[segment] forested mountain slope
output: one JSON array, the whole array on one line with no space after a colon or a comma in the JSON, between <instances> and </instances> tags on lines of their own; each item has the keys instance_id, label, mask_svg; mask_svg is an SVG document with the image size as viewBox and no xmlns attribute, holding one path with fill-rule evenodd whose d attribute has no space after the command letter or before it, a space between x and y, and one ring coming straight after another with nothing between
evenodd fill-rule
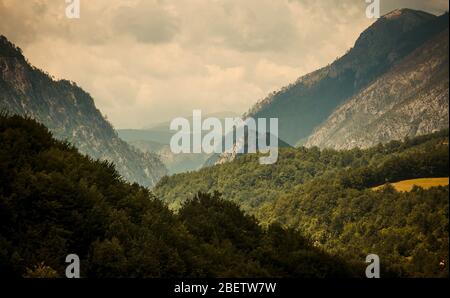
<instances>
[{"instance_id":1,"label":"forested mountain slope","mask_svg":"<svg viewBox=\"0 0 450 298\"><path fill-rule=\"evenodd\" d=\"M316 245L324 248L330 252L343 254L352 259L359 259L368 253L379 253L386 267L402 276L448 276L448 267L439 265L441 261L448 265L448 186L425 190L417 189L409 193L400 193L390 188L382 192L375 192L371 188L385 183L417 178L449 176L448 129L437 133L399 142L395 141L364 150L358 149L338 151L327 149L321 150L316 147L281 149L278 162L270 166L260 165L257 156L251 155L240 156L231 162L194 172L163 178L155 188L154 192L176 210L188 196L192 196L198 191L222 193L224 198L237 203L264 223L276 222L298 229L313 239Z\"/></svg>"},{"instance_id":2,"label":"forested mountain slope","mask_svg":"<svg viewBox=\"0 0 450 298\"><path fill-rule=\"evenodd\" d=\"M155 154L145 154L134 148L119 138L111 124L102 116L101 112L97 109L91 96L74 83L65 80L55 81L48 75L40 70L33 67L27 62L20 49L11 44L5 37L0 36L0 111L6 111L11 114L26 115L46 125L59 140L67 140L78 148L82 154L86 154L96 159L107 160L114 163L120 174L128 180L146 186L153 186L167 171L165 167Z\"/></svg>"}]
</instances>

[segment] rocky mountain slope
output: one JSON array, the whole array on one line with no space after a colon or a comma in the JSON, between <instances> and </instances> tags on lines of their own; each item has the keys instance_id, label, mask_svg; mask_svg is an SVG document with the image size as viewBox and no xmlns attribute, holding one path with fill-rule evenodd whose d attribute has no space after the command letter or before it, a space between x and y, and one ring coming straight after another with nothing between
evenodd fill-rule
<instances>
[{"instance_id":1,"label":"rocky mountain slope","mask_svg":"<svg viewBox=\"0 0 450 298\"><path fill-rule=\"evenodd\" d=\"M118 171L126 180L146 186L153 186L168 171L156 155L143 153L134 148L118 137L117 133L112 126L95 106L94 101L91 96L74 83L65 80L55 81L47 74L31 65L22 54L21 50L8 41L6 37L0 35L0 110L11 114L26 115L46 125L57 139L68 141L77 147L81 153L88 155L95 159L106 160L114 163Z\"/></svg>"},{"instance_id":2,"label":"rocky mountain slope","mask_svg":"<svg viewBox=\"0 0 450 298\"><path fill-rule=\"evenodd\" d=\"M394 11L382 17L360 35L353 48L330 65L302 77L292 84L272 94L254 106L247 114L254 117L279 117L279 138L291 144L304 144L313 131L333 113L337 107L366 89L395 65L431 39L437 34L448 28L448 14L438 17L424 12L407 9Z\"/></svg>"},{"instance_id":3,"label":"rocky mountain slope","mask_svg":"<svg viewBox=\"0 0 450 298\"><path fill-rule=\"evenodd\" d=\"M405 136L413 137L434 132L449 127L449 35L448 28L439 34L397 64L389 71L342 105L320 126L308 140L307 146L315 146L339 149L349 149L355 147L365 148L393 140L402 140Z\"/></svg>"}]
</instances>

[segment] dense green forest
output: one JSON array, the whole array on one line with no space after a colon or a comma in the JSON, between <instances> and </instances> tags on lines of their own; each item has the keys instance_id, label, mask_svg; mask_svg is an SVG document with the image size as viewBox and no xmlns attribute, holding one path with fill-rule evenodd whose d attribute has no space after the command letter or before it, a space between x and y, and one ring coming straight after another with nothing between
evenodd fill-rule
<instances>
[{"instance_id":1,"label":"dense green forest","mask_svg":"<svg viewBox=\"0 0 450 298\"><path fill-rule=\"evenodd\" d=\"M81 257L81 274L86 277L363 277L365 256L373 252L380 256L384 276L427 277L448 276L448 186L428 189L415 188L410 192L398 192L388 185L380 191L372 191L371 187L400 180L422 177L448 177L448 131L399 142L393 142L366 150L337 151L312 148L282 148L277 164L269 166L259 165L256 155L244 155L229 163L193 172L164 178L152 193L139 185L126 183L110 163L94 160L80 154L71 145L55 140L45 127L32 120L0 114L0 275L23 277L64 277L66 254L75 253ZM164 201L177 211L170 211Z\"/></svg>"},{"instance_id":2,"label":"dense green forest","mask_svg":"<svg viewBox=\"0 0 450 298\"><path fill-rule=\"evenodd\" d=\"M241 211L237 204L221 198L219 194L205 194L187 195L176 215L147 189L135 184L126 183L110 163L93 160L80 154L71 145L55 140L45 127L30 119L1 114L0 122L0 277L64 277L65 257L73 252L80 256L82 277L327 277L363 276L362 260L349 262L323 252L295 229L274 224L262 227L254 217Z\"/></svg>"},{"instance_id":3,"label":"dense green forest","mask_svg":"<svg viewBox=\"0 0 450 298\"><path fill-rule=\"evenodd\" d=\"M309 181L322 177L330 180L325 184L338 183L348 188L364 189L389 182L422 177L447 177L449 161L448 148L448 130L430 135L423 136L401 142L395 141L365 150L356 149L341 151L314 148L281 148L277 163L269 166L259 164L258 156L253 154L242 155L232 162L201 169L200 171L178 174L168 177L164 177L154 189L155 193L161 196L173 209L177 209L187 197L192 197L197 191L210 192L218 191L228 199L238 203L247 211L252 213L263 206L272 204L278 197L294 190Z\"/></svg>"},{"instance_id":4,"label":"dense green forest","mask_svg":"<svg viewBox=\"0 0 450 298\"><path fill-rule=\"evenodd\" d=\"M431 135L423 136L401 142L395 141L365 150L355 149L346 151L322 150L315 148L290 148L282 149L277 163L270 166L260 165L256 155L242 155L232 162L192 172L163 178L153 191L176 211L182 205L186 197L192 196L197 192L220 192L224 198L240 205L246 212L255 216L264 224L276 223L295 229L313 241L314 245L332 254L337 254L349 261L360 260L369 253L379 254L384 268L396 276L415 277L427 276L432 277L448 276L448 221L449 201L448 187L438 187L427 190L416 188L410 193L401 193L388 186L381 191L372 191L371 187L407 179L429 177L449 177L448 129Z\"/></svg>"}]
</instances>

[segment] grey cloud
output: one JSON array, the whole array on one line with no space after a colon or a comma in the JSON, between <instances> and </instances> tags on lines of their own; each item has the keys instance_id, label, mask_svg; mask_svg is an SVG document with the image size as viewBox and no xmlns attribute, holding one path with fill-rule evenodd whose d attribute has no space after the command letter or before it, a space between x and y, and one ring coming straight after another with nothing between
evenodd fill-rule
<instances>
[{"instance_id":1,"label":"grey cloud","mask_svg":"<svg viewBox=\"0 0 450 298\"><path fill-rule=\"evenodd\" d=\"M297 37L297 30L294 20L288 7L282 2L275 4L271 1L263 1L250 1L235 3L227 2L225 8L225 15L226 19L222 26L218 26L216 33L221 34L224 38L225 43L239 50L246 51L280 50L292 45Z\"/></svg>"},{"instance_id":2,"label":"grey cloud","mask_svg":"<svg viewBox=\"0 0 450 298\"><path fill-rule=\"evenodd\" d=\"M418 9L430 12L436 14L441 14L449 10L449 4L448 0L401 0L392 1L390 0L381 0L381 9L383 14L399 8L409 8Z\"/></svg>"},{"instance_id":3,"label":"grey cloud","mask_svg":"<svg viewBox=\"0 0 450 298\"><path fill-rule=\"evenodd\" d=\"M132 36L139 42L146 43L162 43L171 41L179 31L178 22L175 16L173 15L166 9L164 7L160 1L140 1L136 6L120 7L114 19L114 26L118 31L119 33Z\"/></svg>"},{"instance_id":4,"label":"grey cloud","mask_svg":"<svg viewBox=\"0 0 450 298\"><path fill-rule=\"evenodd\" d=\"M48 37L70 41L71 43L96 44L104 43L110 37L109 30L109 24L99 10L88 6L83 6L82 15L82 19L78 20L70 20L65 17L66 2L62 1L38 0L16 1L0 0L0 32L13 41L24 47ZM100 18L103 22L99 21Z\"/></svg>"},{"instance_id":5,"label":"grey cloud","mask_svg":"<svg viewBox=\"0 0 450 298\"><path fill-rule=\"evenodd\" d=\"M441 14L449 10L449 4L448 0L380 0L381 13L384 14L388 13L393 10L401 8L408 8L426 11L435 14ZM363 12L364 12L368 4L363 0L335 0L333 1L329 0L325 1L309 0L288 0L291 2L296 2L310 8L320 8L323 12L327 14L327 17L336 17L333 19L337 19L340 16L344 15L344 12L356 7Z\"/></svg>"},{"instance_id":6,"label":"grey cloud","mask_svg":"<svg viewBox=\"0 0 450 298\"><path fill-rule=\"evenodd\" d=\"M7 34L7 37L23 46L24 45L33 42L37 37L36 23L40 20L39 19L45 12L46 7L40 3L30 3L30 6L19 9L9 9L10 7L4 0L0 0L0 34Z\"/></svg>"},{"instance_id":7,"label":"grey cloud","mask_svg":"<svg viewBox=\"0 0 450 298\"><path fill-rule=\"evenodd\" d=\"M191 44L203 43L222 47L226 47L243 52L276 51L281 51L295 43L298 33L297 22L291 13L286 1L260 0L229 0L227 1L215 1L207 2L203 1L195 15L195 19L190 18L184 21L188 26L194 27Z\"/></svg>"},{"instance_id":8,"label":"grey cloud","mask_svg":"<svg viewBox=\"0 0 450 298\"><path fill-rule=\"evenodd\" d=\"M64 17L65 0L0 0L0 32L24 49L25 54L34 65L47 71L59 78L74 80L93 95L100 110L108 115L115 126L128 128L144 126L150 122L164 121L171 117L187 114L195 108L210 112L227 110L244 111L256 101L270 92L294 81L300 76L327 64L350 48L361 32L374 21L365 17L365 0L116 0L82 0L81 20L69 20ZM427 10L434 13L448 9L447 0L381 0L383 13L399 7Z\"/></svg>"}]
</instances>

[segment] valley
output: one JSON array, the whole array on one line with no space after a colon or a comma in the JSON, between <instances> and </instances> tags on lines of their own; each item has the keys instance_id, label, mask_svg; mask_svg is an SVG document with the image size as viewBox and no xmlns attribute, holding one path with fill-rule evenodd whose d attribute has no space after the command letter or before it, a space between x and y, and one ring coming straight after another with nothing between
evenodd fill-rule
<instances>
[{"instance_id":1,"label":"valley","mask_svg":"<svg viewBox=\"0 0 450 298\"><path fill-rule=\"evenodd\" d=\"M362 32L345 54L283 87L251 106L244 115L229 111L201 115L202 119L213 117L211 121L202 121L195 116L202 112L194 108L192 115L179 115L179 122L165 121L127 129L116 129L97 107L96 100L112 110L115 103L125 112L124 100L143 105L143 99L127 98L119 103L95 97L70 80L58 80L29 62L21 49L4 36L0 35L0 276L57 278L63 277L67 252L79 254L83 266L82 277L99 278L364 278L366 256L374 253L381 259L383 278L449 278L449 107L448 12L438 15L411 9L398 9L381 17ZM289 68L270 68L270 73L246 74L227 60L224 74L209 64L195 73L183 58L179 45L169 48L178 64L167 68L155 57L126 58L127 66L157 73L157 80L142 87L128 79L122 87L138 98L140 93L151 95L152 113L173 113L162 107L165 98L156 86L163 80L165 92L190 84L171 85L167 71L174 67L177 77L192 72L195 77L206 73L218 89L225 88L231 96L237 96L227 82L245 80L246 76L261 76L264 83ZM226 119L240 116L274 123L277 134L253 127L246 132L271 140L234 140L226 130ZM152 49L178 41L174 32L173 40L119 39ZM263 152L249 154L249 148L265 148L274 143L274 163L262 164ZM206 288L190 288L182 282L179 291L206 292ZM230 145L233 152L222 152L210 144ZM108 96L122 91L112 79ZM185 142L184 146L172 148L174 136ZM242 51L263 54L273 50L257 51L252 47ZM117 67L116 63L108 61L97 68ZM251 94L262 91L258 86L250 86ZM155 71L149 67L154 60L160 63ZM86 47L95 52L100 43ZM215 71L222 74L221 80L213 76ZM98 75L99 82L111 80Z\"/></svg>"}]
</instances>

